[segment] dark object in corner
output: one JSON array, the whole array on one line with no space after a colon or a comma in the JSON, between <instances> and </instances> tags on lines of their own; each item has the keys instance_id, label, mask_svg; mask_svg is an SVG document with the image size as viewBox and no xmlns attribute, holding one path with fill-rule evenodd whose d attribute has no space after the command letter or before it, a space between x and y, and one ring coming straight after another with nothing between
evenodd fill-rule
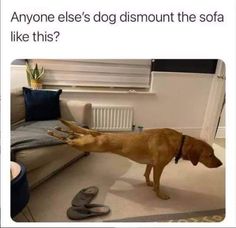
<instances>
[{"instance_id":1,"label":"dark object in corner","mask_svg":"<svg viewBox=\"0 0 236 228\"><path fill-rule=\"evenodd\" d=\"M11 181L11 217L13 218L19 213L20 213L27 204L29 200L30 196L28 182L26 174L26 169L24 165L20 163L17 163L20 165L21 169L19 175L12 180Z\"/></svg>"}]
</instances>

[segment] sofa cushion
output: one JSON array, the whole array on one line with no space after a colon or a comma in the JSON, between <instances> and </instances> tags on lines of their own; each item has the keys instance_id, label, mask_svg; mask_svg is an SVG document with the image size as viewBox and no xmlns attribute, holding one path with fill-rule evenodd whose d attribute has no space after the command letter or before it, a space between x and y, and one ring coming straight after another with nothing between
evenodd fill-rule
<instances>
[{"instance_id":1,"label":"sofa cushion","mask_svg":"<svg viewBox=\"0 0 236 228\"><path fill-rule=\"evenodd\" d=\"M65 158L65 156L69 155L70 157L70 154L74 153L75 157L82 153L82 152L66 144L62 144L58 145L46 146L42 147L25 149L20 151L16 153L16 158L14 159L18 162L22 162L26 167L28 172L33 171L31 170L37 169L43 166L51 163L54 161Z\"/></svg>"},{"instance_id":2,"label":"sofa cushion","mask_svg":"<svg viewBox=\"0 0 236 228\"><path fill-rule=\"evenodd\" d=\"M60 116L60 111L59 98L62 91L61 89L56 91L48 90L34 90L24 87L23 86L23 90L25 105L25 119L26 121L47 120L58 119Z\"/></svg>"},{"instance_id":3,"label":"sofa cushion","mask_svg":"<svg viewBox=\"0 0 236 228\"><path fill-rule=\"evenodd\" d=\"M73 162L85 155L85 153L78 150L66 144L57 145L39 148L34 148L20 151L16 156L16 161L21 162L26 166L27 170L27 177L31 189L37 186L44 181L50 177L54 175L60 170L67 167Z\"/></svg>"}]
</instances>

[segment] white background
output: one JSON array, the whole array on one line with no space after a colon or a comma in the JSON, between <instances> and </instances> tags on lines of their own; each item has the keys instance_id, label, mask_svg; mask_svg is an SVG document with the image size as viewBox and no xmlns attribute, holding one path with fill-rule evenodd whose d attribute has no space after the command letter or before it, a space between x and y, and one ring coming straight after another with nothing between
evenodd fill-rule
<instances>
[{"instance_id":1,"label":"white background","mask_svg":"<svg viewBox=\"0 0 236 228\"><path fill-rule=\"evenodd\" d=\"M235 213L236 174L235 120L235 87L236 83L235 76L235 39L236 26L235 19L236 9L235 0L165 0L161 1L157 0L134 1L128 0L93 0L66 0L54 1L42 0L38 1L24 0L2 0L1 23L2 30L1 37L1 106L1 207L1 218L3 227L18 226L43 226L39 223L32 224L14 223L9 217L10 205L10 177L9 168L10 154L9 150L10 140L10 102L9 98L10 84L10 63L15 59L36 58L72 59L89 58L166 58L221 59L225 61L227 78L226 85L227 102L226 107L226 218L222 223L210 224L204 223L204 226L236 226ZM74 13L84 11L91 13L99 11L118 14L125 11L137 13L161 13L172 12L176 13L180 11L197 14L218 12L225 15L225 23L159 23L128 23L111 25L107 23L68 23L33 23L29 25L25 23L9 23L14 11L21 13L52 13L56 14L65 12L66 10ZM36 30L49 32L60 31L58 42L50 43L36 43L32 42L20 43L10 43L10 31L16 31L31 33ZM118 226L118 224L102 223L91 224L87 223L80 223L81 226ZM44 226L78 226L78 223L49 223ZM129 224L129 226L160 226L160 224ZM161 226L188 226L188 224L161 224ZM199 226L202 224L191 224L191 226ZM127 226L127 224L119 224L119 226Z\"/></svg>"}]
</instances>

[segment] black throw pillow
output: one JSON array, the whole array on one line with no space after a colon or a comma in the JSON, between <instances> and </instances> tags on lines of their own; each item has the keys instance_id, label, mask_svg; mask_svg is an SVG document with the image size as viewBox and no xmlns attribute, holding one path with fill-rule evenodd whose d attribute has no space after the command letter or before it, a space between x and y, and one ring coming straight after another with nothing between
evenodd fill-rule
<instances>
[{"instance_id":1,"label":"black throw pillow","mask_svg":"<svg viewBox=\"0 0 236 228\"><path fill-rule=\"evenodd\" d=\"M23 87L23 91L25 103L25 120L27 121L48 120L56 119L60 118L60 111L59 98L62 91L61 89L57 91L45 90L34 90L27 88Z\"/></svg>"}]
</instances>

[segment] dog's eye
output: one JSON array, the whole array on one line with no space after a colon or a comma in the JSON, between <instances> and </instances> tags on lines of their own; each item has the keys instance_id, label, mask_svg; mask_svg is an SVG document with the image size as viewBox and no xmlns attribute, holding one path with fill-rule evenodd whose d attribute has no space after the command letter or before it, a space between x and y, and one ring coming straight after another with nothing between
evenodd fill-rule
<instances>
[{"instance_id":1,"label":"dog's eye","mask_svg":"<svg viewBox=\"0 0 236 228\"><path fill-rule=\"evenodd\" d=\"M213 157L213 154L210 154L209 157Z\"/></svg>"}]
</instances>

